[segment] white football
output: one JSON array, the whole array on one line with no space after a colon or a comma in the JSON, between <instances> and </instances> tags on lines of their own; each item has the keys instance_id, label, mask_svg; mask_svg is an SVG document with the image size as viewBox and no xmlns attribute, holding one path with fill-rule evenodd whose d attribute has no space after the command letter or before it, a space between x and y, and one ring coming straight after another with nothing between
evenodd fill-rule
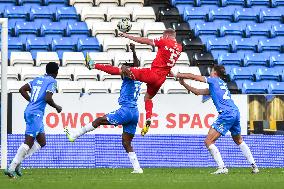
<instances>
[{"instance_id":1,"label":"white football","mask_svg":"<svg viewBox=\"0 0 284 189\"><path fill-rule=\"evenodd\" d=\"M120 20L117 25L118 30L124 33L126 33L130 31L132 26L132 25L129 18L124 18Z\"/></svg>"}]
</instances>

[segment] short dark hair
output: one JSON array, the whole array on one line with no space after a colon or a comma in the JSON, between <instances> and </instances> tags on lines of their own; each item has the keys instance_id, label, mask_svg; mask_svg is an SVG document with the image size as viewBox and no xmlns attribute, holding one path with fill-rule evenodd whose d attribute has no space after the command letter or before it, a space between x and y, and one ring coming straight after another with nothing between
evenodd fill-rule
<instances>
[{"instance_id":1,"label":"short dark hair","mask_svg":"<svg viewBox=\"0 0 284 189\"><path fill-rule=\"evenodd\" d=\"M59 69L59 65L55 62L49 62L46 66L46 73L49 74L57 74Z\"/></svg>"},{"instance_id":2,"label":"short dark hair","mask_svg":"<svg viewBox=\"0 0 284 189\"><path fill-rule=\"evenodd\" d=\"M226 71L224 66L222 65L215 65L213 66L214 72L215 70L218 76L219 77L224 80L225 78L226 80Z\"/></svg>"}]
</instances>

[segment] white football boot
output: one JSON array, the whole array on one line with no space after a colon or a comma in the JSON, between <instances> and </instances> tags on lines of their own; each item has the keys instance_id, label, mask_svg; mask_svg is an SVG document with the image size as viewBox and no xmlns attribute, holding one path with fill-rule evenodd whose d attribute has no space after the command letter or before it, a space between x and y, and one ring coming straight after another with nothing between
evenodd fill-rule
<instances>
[{"instance_id":1,"label":"white football boot","mask_svg":"<svg viewBox=\"0 0 284 189\"><path fill-rule=\"evenodd\" d=\"M210 173L213 174L228 174L228 169L225 167L221 168L219 168L214 172Z\"/></svg>"},{"instance_id":2,"label":"white football boot","mask_svg":"<svg viewBox=\"0 0 284 189\"><path fill-rule=\"evenodd\" d=\"M130 173L135 174L142 174L143 173L143 169L141 168L139 169L134 170Z\"/></svg>"}]
</instances>

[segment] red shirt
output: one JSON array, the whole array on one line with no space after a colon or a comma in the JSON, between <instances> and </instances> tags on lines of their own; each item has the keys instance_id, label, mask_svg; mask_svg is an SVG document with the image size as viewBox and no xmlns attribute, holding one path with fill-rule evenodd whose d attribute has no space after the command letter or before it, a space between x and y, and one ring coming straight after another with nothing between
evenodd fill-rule
<instances>
[{"instance_id":1,"label":"red shirt","mask_svg":"<svg viewBox=\"0 0 284 189\"><path fill-rule=\"evenodd\" d=\"M158 39L154 39L153 42L156 47L158 47L158 51L156 57L153 61L151 68L159 73L167 75L169 74L171 69L175 64L179 57L182 51L182 46L176 42L177 41L171 39L157 38Z\"/></svg>"}]
</instances>

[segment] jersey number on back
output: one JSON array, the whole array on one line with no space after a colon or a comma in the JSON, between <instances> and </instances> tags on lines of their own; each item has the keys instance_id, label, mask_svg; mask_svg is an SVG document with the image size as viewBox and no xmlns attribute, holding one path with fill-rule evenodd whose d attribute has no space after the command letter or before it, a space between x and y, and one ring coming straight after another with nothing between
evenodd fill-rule
<instances>
[{"instance_id":1,"label":"jersey number on back","mask_svg":"<svg viewBox=\"0 0 284 189\"><path fill-rule=\"evenodd\" d=\"M35 102L37 100L39 93L41 89L41 86L33 86L32 91L31 98L31 102Z\"/></svg>"},{"instance_id":2,"label":"jersey number on back","mask_svg":"<svg viewBox=\"0 0 284 189\"><path fill-rule=\"evenodd\" d=\"M178 57L178 51L172 48L167 48L169 47L165 46L165 49L169 51L171 54L169 60L170 62L167 63L167 66L172 67L175 65L176 61L174 58Z\"/></svg>"},{"instance_id":3,"label":"jersey number on back","mask_svg":"<svg viewBox=\"0 0 284 189\"><path fill-rule=\"evenodd\" d=\"M219 87L223 90L224 90L224 91L223 99L227 100L225 99L231 99L231 97L229 95L229 91L227 87L226 88L226 84L224 84Z\"/></svg>"}]
</instances>

